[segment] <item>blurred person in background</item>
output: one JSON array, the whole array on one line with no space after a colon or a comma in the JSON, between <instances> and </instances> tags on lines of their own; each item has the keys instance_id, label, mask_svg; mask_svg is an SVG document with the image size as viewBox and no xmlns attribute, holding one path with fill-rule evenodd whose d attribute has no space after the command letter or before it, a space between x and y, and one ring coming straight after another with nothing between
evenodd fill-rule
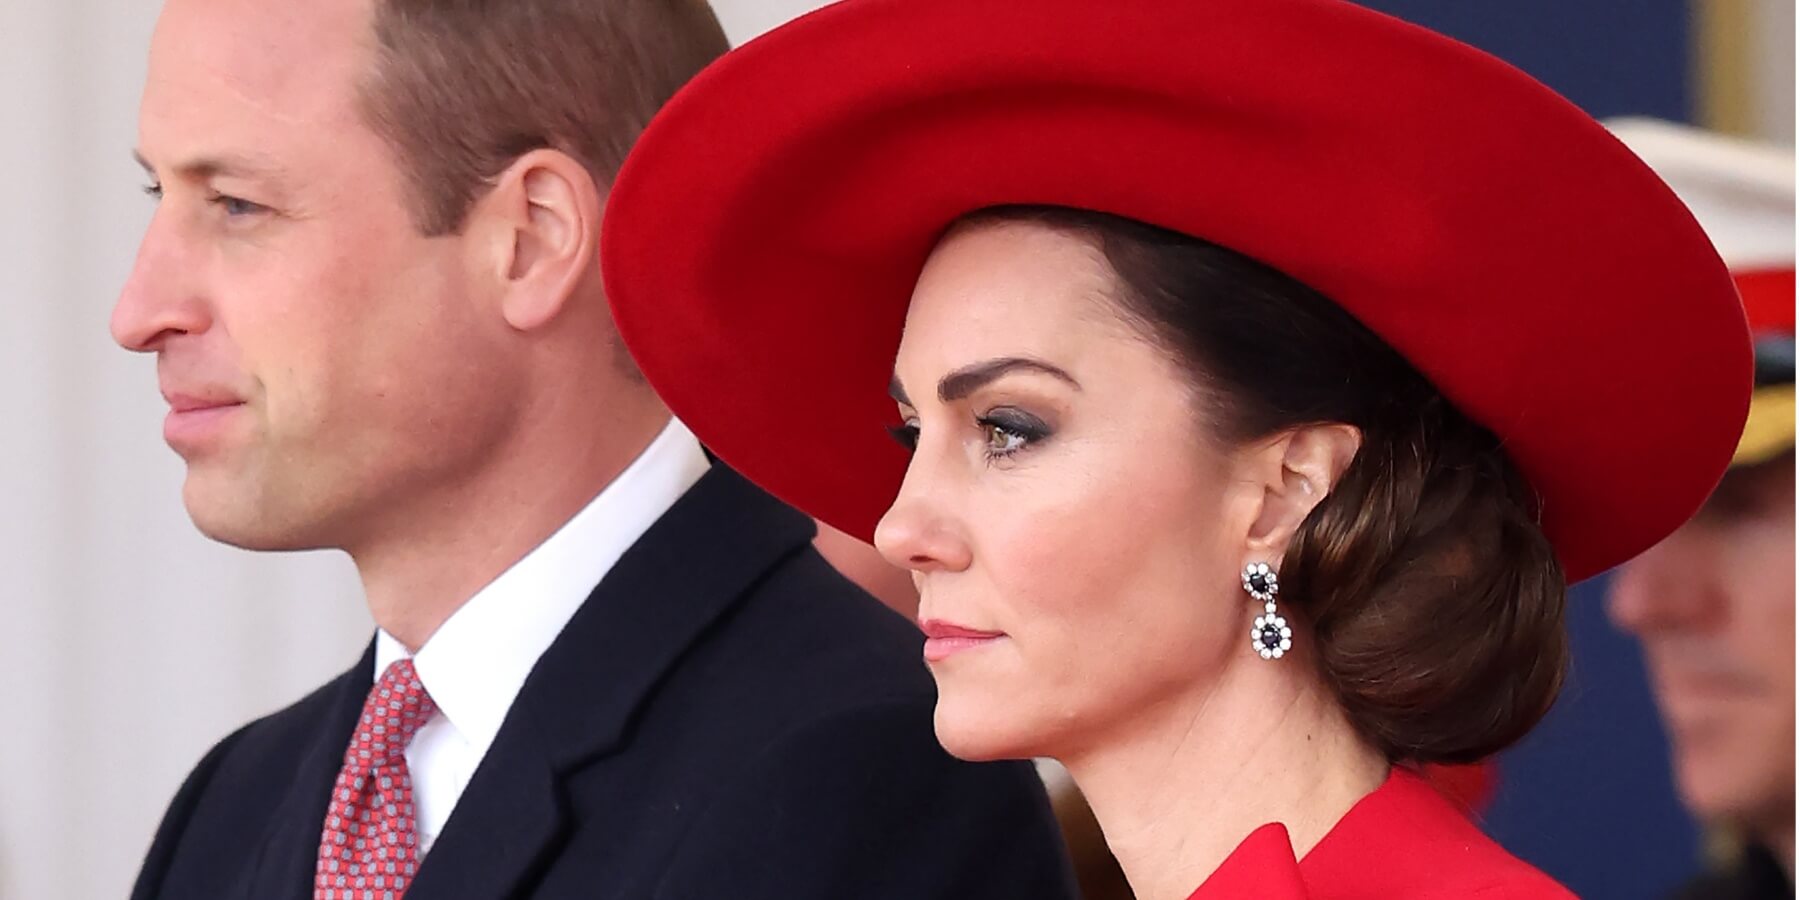
<instances>
[{"instance_id":1,"label":"blurred person in background","mask_svg":"<svg viewBox=\"0 0 1800 900\"><path fill-rule=\"evenodd\" d=\"M1610 587L1608 612L1617 625L1641 639L1652 688L1669 734L1678 793L1693 816L1714 830L1714 870L1672 895L1693 900L1794 897L1795 753L1795 220L1795 172L1792 152L1654 120L1619 120L1610 127L1677 190L1696 215L1733 271L1754 337L1756 386L1743 435L1725 478L1692 521L1617 571Z\"/></svg>"},{"instance_id":2,"label":"blurred person in background","mask_svg":"<svg viewBox=\"0 0 1800 900\"><path fill-rule=\"evenodd\" d=\"M169 445L187 462L183 501L201 532L254 551L342 548L355 560L378 632L354 667L310 696L225 738L198 764L171 804L139 875L136 900L569 897L756 898L1068 897L1068 873L1044 793L1026 764L976 765L954 760L932 740L933 685L919 661L922 636L831 570L811 549L812 523L715 463L634 371L612 325L596 259L604 199L624 152L660 102L727 46L712 12L698 0L322 0L169 0L153 38L137 150L159 202L111 321L118 344L156 357Z\"/></svg>"}]
</instances>

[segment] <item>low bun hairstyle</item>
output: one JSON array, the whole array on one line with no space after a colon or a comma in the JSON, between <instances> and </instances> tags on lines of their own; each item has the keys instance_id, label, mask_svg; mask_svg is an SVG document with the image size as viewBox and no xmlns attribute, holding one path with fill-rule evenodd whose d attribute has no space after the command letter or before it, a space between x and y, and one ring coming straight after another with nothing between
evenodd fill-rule
<instances>
[{"instance_id":1,"label":"low bun hairstyle","mask_svg":"<svg viewBox=\"0 0 1800 900\"><path fill-rule=\"evenodd\" d=\"M1456 763L1485 758L1521 738L1547 713L1562 683L1567 661L1564 575L1536 517L1536 499L1493 435L1464 416L1392 348L1339 306L1284 274L1220 246L1129 219L1055 207L1002 207L979 212L964 221L1030 221L1082 237L1097 246L1119 279L1116 301L1124 315L1176 359L1202 389L1202 415L1223 439L1236 445L1310 423L1343 422L1361 430L1362 444L1339 482L1305 519L1280 562L1283 602L1312 630L1315 658L1357 730L1393 762Z\"/></svg>"}]
</instances>

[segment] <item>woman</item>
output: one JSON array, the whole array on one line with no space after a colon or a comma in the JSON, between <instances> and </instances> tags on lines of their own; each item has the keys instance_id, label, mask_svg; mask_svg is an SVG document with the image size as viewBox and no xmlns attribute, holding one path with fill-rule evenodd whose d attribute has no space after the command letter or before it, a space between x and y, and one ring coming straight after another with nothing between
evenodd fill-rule
<instances>
[{"instance_id":1,"label":"woman","mask_svg":"<svg viewBox=\"0 0 1800 900\"><path fill-rule=\"evenodd\" d=\"M1041 0L847 0L751 43L701 75L653 122L614 186L601 251L621 334L668 403L728 464L914 571L942 744L965 759L1054 756L1082 788L1138 897L1562 897L1566 891L1487 840L1415 773L1422 764L1476 760L1514 743L1548 710L1563 675L1563 588L1653 544L1696 508L1729 460L1748 400L1749 344L1727 274L1690 216L1661 183L1591 120L1525 75L1461 44L1338 0ZM1642 332L1631 342L1592 339L1626 320Z\"/></svg>"}]
</instances>

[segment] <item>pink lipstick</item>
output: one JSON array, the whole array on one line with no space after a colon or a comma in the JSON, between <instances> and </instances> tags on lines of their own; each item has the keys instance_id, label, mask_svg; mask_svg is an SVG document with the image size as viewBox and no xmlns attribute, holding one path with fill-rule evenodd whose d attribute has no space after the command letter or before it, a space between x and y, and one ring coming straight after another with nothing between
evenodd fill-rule
<instances>
[{"instance_id":1,"label":"pink lipstick","mask_svg":"<svg viewBox=\"0 0 1800 900\"><path fill-rule=\"evenodd\" d=\"M987 646L1006 636L1003 632L980 631L940 620L927 619L920 622L920 627L926 637L923 654L925 661L929 663L942 661L958 653Z\"/></svg>"}]
</instances>

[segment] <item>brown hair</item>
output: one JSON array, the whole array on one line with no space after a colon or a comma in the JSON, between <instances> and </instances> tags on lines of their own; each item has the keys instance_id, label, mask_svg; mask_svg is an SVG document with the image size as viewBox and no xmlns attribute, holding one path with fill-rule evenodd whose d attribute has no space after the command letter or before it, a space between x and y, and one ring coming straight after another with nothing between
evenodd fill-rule
<instances>
[{"instance_id":1,"label":"brown hair","mask_svg":"<svg viewBox=\"0 0 1800 900\"><path fill-rule=\"evenodd\" d=\"M661 105L694 74L729 48L718 21L704 0L377 0L374 21L375 64L360 94L366 120L392 145L412 185L415 223L428 236L457 232L469 208L488 182L519 156L536 148L557 148L581 162L604 187L614 177L632 143Z\"/></svg>"},{"instance_id":2,"label":"brown hair","mask_svg":"<svg viewBox=\"0 0 1800 900\"><path fill-rule=\"evenodd\" d=\"M1424 376L1346 310L1290 277L1224 247L1112 215L1048 207L1004 207L978 213L969 220L1028 220L1093 240L1122 283L1114 302L1192 374L1203 398L1202 414L1227 442L1240 443L1306 424L1339 421L1359 428L1363 443L1340 480L1304 521L1279 564L1283 598L1312 629L1317 661L1357 729L1393 761L1462 762L1483 758L1518 740L1549 711L1566 671L1565 578L1538 524L1536 499L1493 435L1461 414Z\"/></svg>"}]
</instances>

